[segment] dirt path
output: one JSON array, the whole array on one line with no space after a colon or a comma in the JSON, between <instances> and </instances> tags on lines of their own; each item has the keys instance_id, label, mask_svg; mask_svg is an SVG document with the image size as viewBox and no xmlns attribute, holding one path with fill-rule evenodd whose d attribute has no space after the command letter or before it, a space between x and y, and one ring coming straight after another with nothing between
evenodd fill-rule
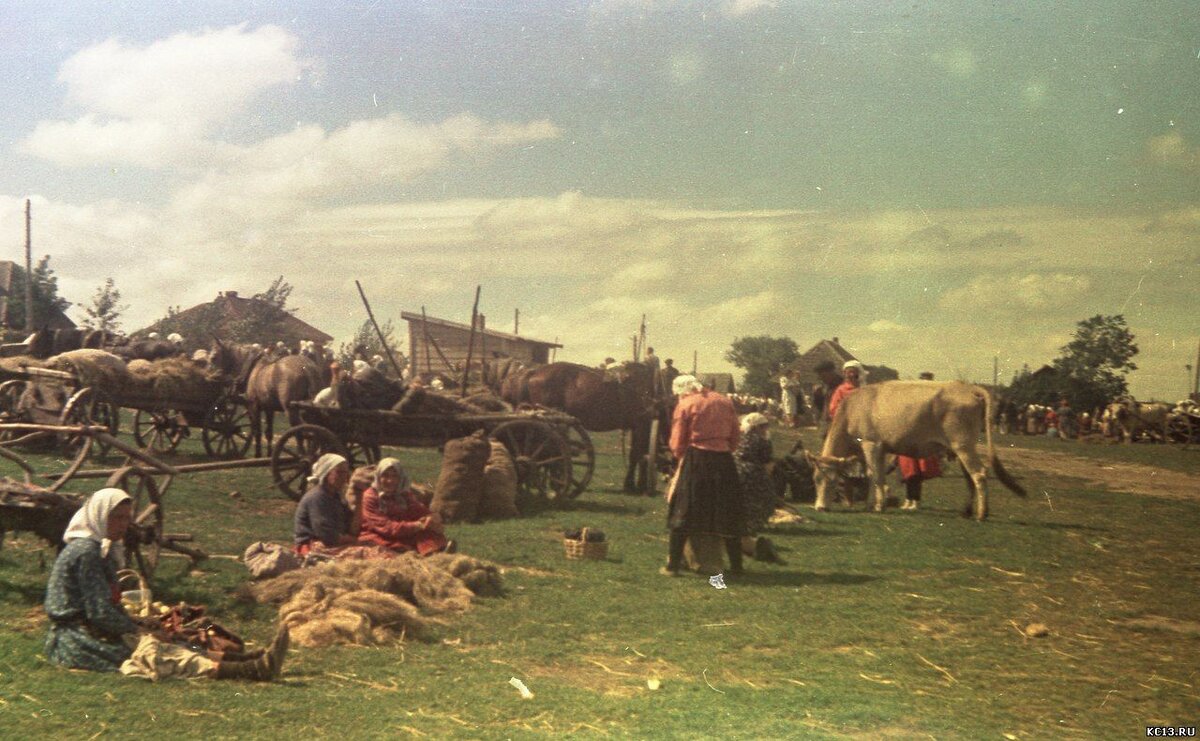
<instances>
[{"instance_id":1,"label":"dirt path","mask_svg":"<svg viewBox=\"0 0 1200 741\"><path fill-rule=\"evenodd\" d=\"M1193 501L1200 500L1200 476L1133 463L1105 461L1075 456L1068 453L1020 448L1006 448L1001 453L1003 461L1017 467L1025 468L1048 474L1082 479L1089 484L1108 489L1165 498Z\"/></svg>"}]
</instances>

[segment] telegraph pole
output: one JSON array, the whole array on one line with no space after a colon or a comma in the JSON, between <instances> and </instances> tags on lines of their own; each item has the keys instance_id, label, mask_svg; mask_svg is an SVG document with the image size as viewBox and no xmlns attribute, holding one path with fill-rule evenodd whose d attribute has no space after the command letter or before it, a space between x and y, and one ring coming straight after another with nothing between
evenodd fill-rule
<instances>
[{"instance_id":1,"label":"telegraph pole","mask_svg":"<svg viewBox=\"0 0 1200 741\"><path fill-rule=\"evenodd\" d=\"M31 334L34 330L33 284L31 249L31 201L27 198L25 206L25 220L26 228L25 251L25 331Z\"/></svg>"}]
</instances>

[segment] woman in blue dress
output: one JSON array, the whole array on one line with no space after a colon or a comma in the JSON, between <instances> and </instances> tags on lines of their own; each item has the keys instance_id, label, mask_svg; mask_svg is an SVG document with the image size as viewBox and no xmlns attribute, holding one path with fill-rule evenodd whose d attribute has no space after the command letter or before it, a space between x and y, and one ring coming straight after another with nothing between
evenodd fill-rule
<instances>
[{"instance_id":1,"label":"woman in blue dress","mask_svg":"<svg viewBox=\"0 0 1200 741\"><path fill-rule=\"evenodd\" d=\"M130 618L121 607L117 572L124 563L123 540L133 518L131 497L120 489L108 488L95 492L71 519L63 538L66 545L54 563L47 586L44 609L51 622L44 650L51 663L71 668L105 672L118 672L153 678L198 676L268 680L277 676L289 643L286 628L280 631L270 648L249 660L226 660L223 656L210 657L164 641Z\"/></svg>"}]
</instances>

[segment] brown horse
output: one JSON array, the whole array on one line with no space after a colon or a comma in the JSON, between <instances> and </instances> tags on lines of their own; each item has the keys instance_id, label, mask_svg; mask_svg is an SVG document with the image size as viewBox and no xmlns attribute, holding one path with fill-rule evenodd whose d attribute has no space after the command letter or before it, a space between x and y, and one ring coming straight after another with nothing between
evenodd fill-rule
<instances>
[{"instance_id":1,"label":"brown horse","mask_svg":"<svg viewBox=\"0 0 1200 741\"><path fill-rule=\"evenodd\" d=\"M631 450L642 451L648 449L651 421L657 416L662 417L663 407L656 395L655 370L646 364L631 362L606 372L573 363L557 362L547 365L507 374L500 383L498 392L503 399L512 405L530 404L562 410L578 419L586 430L596 432L623 430L631 430ZM647 472L644 460L631 456L624 483L625 491L644 491Z\"/></svg>"},{"instance_id":2,"label":"brown horse","mask_svg":"<svg viewBox=\"0 0 1200 741\"><path fill-rule=\"evenodd\" d=\"M217 340L210 354L209 363L213 369L236 380L236 389L245 396L251 422L251 428L255 441L255 457L262 456L262 442L265 436L268 453L272 447L274 412L285 412L292 426L300 424L299 413L290 406L291 402L311 400L322 388L320 370L316 363L301 355L288 355L273 359L258 349L230 345Z\"/></svg>"}]
</instances>

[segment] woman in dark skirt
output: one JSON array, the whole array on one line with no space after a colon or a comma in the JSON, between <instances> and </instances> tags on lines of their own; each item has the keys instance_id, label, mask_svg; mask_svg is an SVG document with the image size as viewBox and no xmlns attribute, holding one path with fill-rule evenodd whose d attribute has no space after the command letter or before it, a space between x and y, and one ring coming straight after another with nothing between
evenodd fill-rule
<instances>
[{"instance_id":1,"label":"woman in dark skirt","mask_svg":"<svg viewBox=\"0 0 1200 741\"><path fill-rule=\"evenodd\" d=\"M745 528L741 487L733 455L739 439L739 421L732 403L727 397L702 387L693 376L681 375L674 380L673 389L680 397L673 416L670 446L673 454L681 463L669 493L668 524L670 531L669 560L662 573L676 576L682 566L684 546L689 535L714 535L724 539L730 562L730 574L739 574L742 570L740 538Z\"/></svg>"}]
</instances>

